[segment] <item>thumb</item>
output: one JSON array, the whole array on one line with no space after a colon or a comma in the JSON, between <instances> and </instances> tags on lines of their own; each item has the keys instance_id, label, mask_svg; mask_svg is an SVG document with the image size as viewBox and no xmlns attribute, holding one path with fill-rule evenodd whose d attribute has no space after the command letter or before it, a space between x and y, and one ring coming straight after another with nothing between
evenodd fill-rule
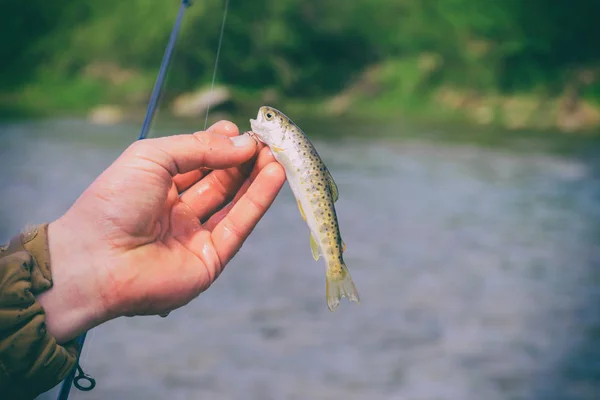
<instances>
[{"instance_id":1,"label":"thumb","mask_svg":"<svg viewBox=\"0 0 600 400\"><path fill-rule=\"evenodd\" d=\"M256 152L258 147L256 141L247 134L230 137L212 132L200 132L193 134L178 135L152 139L147 139L133 143L122 156L130 165L131 161L143 163L151 162L164 168L173 176L201 168L218 169L224 169L239 165L249 160Z\"/></svg>"}]
</instances>

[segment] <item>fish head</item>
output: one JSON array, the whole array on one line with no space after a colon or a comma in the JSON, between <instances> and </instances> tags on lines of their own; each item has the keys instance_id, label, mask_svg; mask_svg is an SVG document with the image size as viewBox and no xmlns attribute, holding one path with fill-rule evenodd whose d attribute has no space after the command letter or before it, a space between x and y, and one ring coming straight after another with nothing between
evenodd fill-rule
<instances>
[{"instance_id":1,"label":"fish head","mask_svg":"<svg viewBox=\"0 0 600 400\"><path fill-rule=\"evenodd\" d=\"M277 143L281 143L285 134L284 121L290 121L283 113L272 107L268 106L262 106L259 110L256 119L250 119L250 123L252 131L262 142L269 146Z\"/></svg>"}]
</instances>

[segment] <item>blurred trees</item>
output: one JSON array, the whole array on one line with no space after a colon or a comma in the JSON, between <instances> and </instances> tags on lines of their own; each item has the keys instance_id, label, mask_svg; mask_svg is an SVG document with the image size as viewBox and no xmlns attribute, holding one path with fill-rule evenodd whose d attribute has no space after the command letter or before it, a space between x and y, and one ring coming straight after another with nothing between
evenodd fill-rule
<instances>
[{"instance_id":1,"label":"blurred trees","mask_svg":"<svg viewBox=\"0 0 600 400\"><path fill-rule=\"evenodd\" d=\"M294 97L328 95L342 90L369 65L419 56L424 53L436 54L444 66L430 78L432 86L441 82L488 91L559 90L581 70L590 69L597 72L600 65L600 25L596 20L600 12L600 0L502 0L356 0L345 2L334 0L265 0L243 1L231 0L218 73L221 82L251 91L266 88L273 88ZM155 77L178 7L179 0L29 0L25 2L4 0L0 19L0 30L3 42L3 62L0 66L0 82L3 92L17 89L25 83L52 76L67 80L79 75L92 63L111 63ZM169 80L170 90L188 90L207 82L212 72L224 2L220 0L195 0L186 15ZM599 99L600 90L593 72L586 93ZM401 70L396 79L404 79Z\"/></svg>"}]
</instances>

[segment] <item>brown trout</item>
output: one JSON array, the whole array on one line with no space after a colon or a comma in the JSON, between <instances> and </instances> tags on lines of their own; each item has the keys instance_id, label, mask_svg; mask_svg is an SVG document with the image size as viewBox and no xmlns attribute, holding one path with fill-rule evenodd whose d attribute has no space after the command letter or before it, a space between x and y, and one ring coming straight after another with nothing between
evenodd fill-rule
<instances>
[{"instance_id":1,"label":"brown trout","mask_svg":"<svg viewBox=\"0 0 600 400\"><path fill-rule=\"evenodd\" d=\"M338 189L330 173L310 141L303 131L281 112L271 107L264 106L259 109L256 120L250 119L252 131L258 138L270 148L276 160L284 167L287 179L298 205L302 217L307 224L310 232L310 245L313 257L316 261L323 255L326 265L326 295L328 307L331 311L336 310L341 298L345 297L352 301L359 302L359 296L352 279L343 259L343 253L346 247L341 237L336 212L334 205L338 198Z\"/></svg>"}]
</instances>

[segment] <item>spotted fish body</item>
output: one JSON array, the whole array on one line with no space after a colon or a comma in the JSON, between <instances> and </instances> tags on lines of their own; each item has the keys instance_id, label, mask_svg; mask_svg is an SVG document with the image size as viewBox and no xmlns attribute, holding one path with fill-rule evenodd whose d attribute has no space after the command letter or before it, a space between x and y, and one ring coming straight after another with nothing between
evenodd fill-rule
<instances>
[{"instance_id":1,"label":"spotted fish body","mask_svg":"<svg viewBox=\"0 0 600 400\"><path fill-rule=\"evenodd\" d=\"M328 308L332 311L338 306L341 298L345 297L352 301L359 302L358 293L343 259L344 243L341 237L334 204L338 197L337 187L330 173L310 141L303 131L281 112L271 107L264 106L259 109L257 118L250 120L253 133L270 148L277 161L284 167L289 185L297 201L300 212L310 231L310 243L313 257L316 261L323 255L326 265L326 293Z\"/></svg>"}]
</instances>

